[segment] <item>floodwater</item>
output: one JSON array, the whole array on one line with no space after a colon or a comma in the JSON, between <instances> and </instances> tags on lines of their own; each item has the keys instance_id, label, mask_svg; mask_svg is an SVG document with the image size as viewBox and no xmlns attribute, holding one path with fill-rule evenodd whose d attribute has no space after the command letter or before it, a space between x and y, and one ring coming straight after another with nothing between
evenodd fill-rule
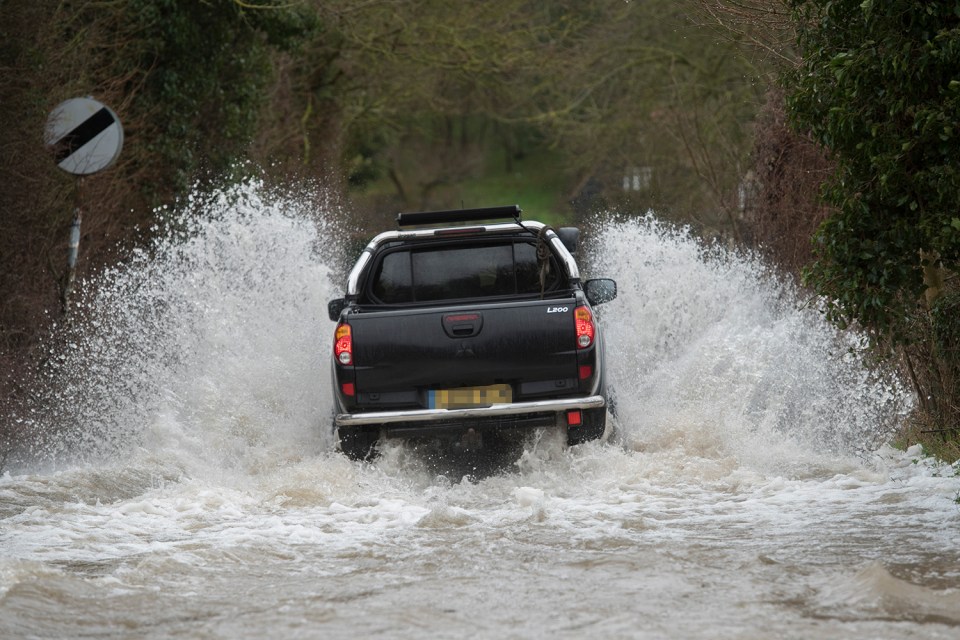
<instances>
[{"instance_id":1,"label":"floodwater","mask_svg":"<svg viewBox=\"0 0 960 640\"><path fill-rule=\"evenodd\" d=\"M586 272L617 278L621 295L601 309L616 400L616 432L609 442L565 449L550 432L532 434L522 449L504 458L434 456L392 442L375 464L350 462L335 451L328 425L331 410L328 361L333 326L326 318L326 301L339 293L334 209L305 198L270 194L255 184L231 193L197 198L186 214L174 214L151 250L133 256L129 264L86 284L75 326L62 328L31 396L9 419L20 429L24 444L9 455L0 482L0 638L128 637L144 638L377 637L406 638L960 638L960 481L957 469L886 444L913 399L896 377L871 373L860 360L858 337L838 334L803 300L755 259L704 246L650 219L604 223L592 234Z\"/></svg>"}]
</instances>

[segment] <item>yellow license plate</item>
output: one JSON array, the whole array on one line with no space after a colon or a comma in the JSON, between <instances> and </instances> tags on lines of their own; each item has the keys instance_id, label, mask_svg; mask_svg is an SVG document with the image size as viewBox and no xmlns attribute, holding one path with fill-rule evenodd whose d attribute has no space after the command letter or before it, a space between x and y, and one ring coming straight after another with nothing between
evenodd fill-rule
<instances>
[{"instance_id":1,"label":"yellow license plate","mask_svg":"<svg viewBox=\"0 0 960 640\"><path fill-rule=\"evenodd\" d=\"M431 390L428 394L428 407L435 409L448 409L481 407L512 402L512 389L510 385L503 384L478 387L469 387L445 390Z\"/></svg>"}]
</instances>

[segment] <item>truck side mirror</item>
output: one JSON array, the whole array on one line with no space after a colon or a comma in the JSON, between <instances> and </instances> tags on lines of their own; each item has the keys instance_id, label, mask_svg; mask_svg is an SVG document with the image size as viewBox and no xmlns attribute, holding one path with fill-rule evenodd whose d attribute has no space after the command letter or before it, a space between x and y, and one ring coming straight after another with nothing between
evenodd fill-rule
<instances>
[{"instance_id":1,"label":"truck side mirror","mask_svg":"<svg viewBox=\"0 0 960 640\"><path fill-rule=\"evenodd\" d=\"M589 302L593 305L599 305L617 298L617 284L613 279L605 278L587 280L584 284L584 292Z\"/></svg>"},{"instance_id":2,"label":"truck side mirror","mask_svg":"<svg viewBox=\"0 0 960 640\"><path fill-rule=\"evenodd\" d=\"M340 298L332 300L328 303L328 314L331 321L338 321L342 311L346 305L346 299Z\"/></svg>"}]
</instances>

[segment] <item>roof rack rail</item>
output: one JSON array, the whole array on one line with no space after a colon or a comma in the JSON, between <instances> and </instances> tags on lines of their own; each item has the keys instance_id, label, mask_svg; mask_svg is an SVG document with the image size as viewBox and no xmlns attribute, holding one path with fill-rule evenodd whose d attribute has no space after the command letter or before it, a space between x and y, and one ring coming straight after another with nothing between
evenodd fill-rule
<instances>
[{"instance_id":1,"label":"roof rack rail","mask_svg":"<svg viewBox=\"0 0 960 640\"><path fill-rule=\"evenodd\" d=\"M495 207L453 210L398 213L396 220L398 226L405 226L476 221L494 219L510 219L519 220L522 211L519 205L510 205Z\"/></svg>"}]
</instances>

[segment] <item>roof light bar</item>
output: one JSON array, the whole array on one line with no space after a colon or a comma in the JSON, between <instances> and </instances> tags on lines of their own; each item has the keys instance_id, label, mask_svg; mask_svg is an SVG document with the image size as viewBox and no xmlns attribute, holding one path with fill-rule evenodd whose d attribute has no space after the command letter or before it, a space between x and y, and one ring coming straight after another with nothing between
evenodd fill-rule
<instances>
[{"instance_id":1,"label":"roof light bar","mask_svg":"<svg viewBox=\"0 0 960 640\"><path fill-rule=\"evenodd\" d=\"M519 205L511 205L507 206L455 210L397 213L397 226L404 226L475 221L497 219L519 219L522 210Z\"/></svg>"}]
</instances>

